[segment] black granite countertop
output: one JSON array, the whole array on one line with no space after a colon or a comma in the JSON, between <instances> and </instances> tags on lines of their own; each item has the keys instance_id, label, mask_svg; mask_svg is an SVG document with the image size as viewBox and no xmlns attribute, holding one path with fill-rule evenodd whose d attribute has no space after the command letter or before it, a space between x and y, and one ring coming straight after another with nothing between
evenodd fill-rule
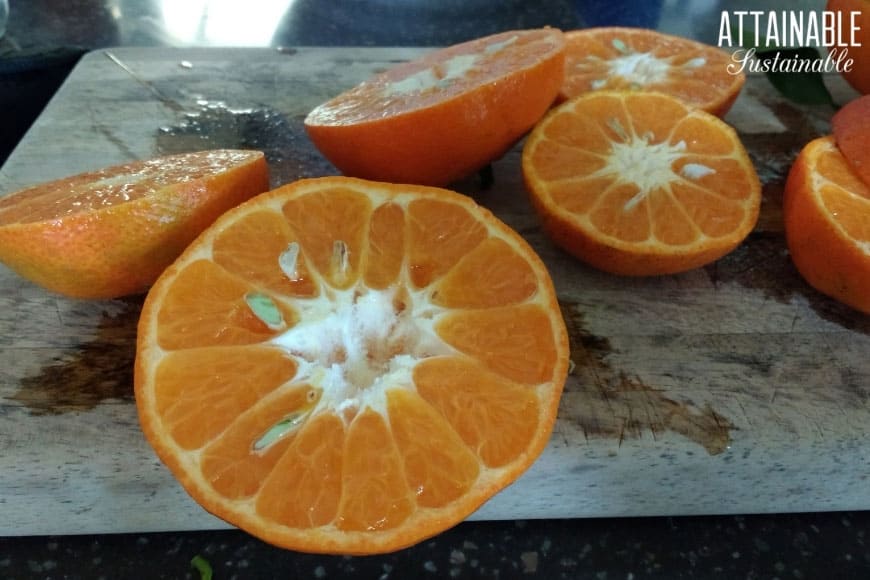
<instances>
[{"instance_id":1,"label":"black granite countertop","mask_svg":"<svg viewBox=\"0 0 870 580\"><path fill-rule=\"evenodd\" d=\"M325 556L302 554L276 549L238 530L174 533L0 538L0 579L150 579L201 578L191 561L197 557L208 563L216 580L281 578L302 579L341 578L391 579L423 578L525 578L610 580L673 579L864 579L870 577L870 516L865 513L845 513L741 516L467 522L414 547L390 555L359 557Z\"/></svg>"},{"instance_id":2,"label":"black granite countertop","mask_svg":"<svg viewBox=\"0 0 870 580\"><path fill-rule=\"evenodd\" d=\"M870 512L824 513L525 521L467 522L417 546L390 555L365 557L328 557L277 550L237 530L139 534L0 538L0 578L128 578L201 578L190 562L198 556L212 567L215 578L587 578L599 580L657 578L870 578ZM111 0L12 0L7 34L0 42L0 163L4 160L80 56L89 50L109 46L145 46L446 45L501 30L549 25L566 29L605 24L646 26L701 39L709 37L723 8L819 6L819 2L760 2L728 0L543 0L537 3L518 0L304 0L251 3ZM236 11L234 25L221 27L222 11ZM212 11L189 9L209 5Z\"/></svg>"}]
</instances>

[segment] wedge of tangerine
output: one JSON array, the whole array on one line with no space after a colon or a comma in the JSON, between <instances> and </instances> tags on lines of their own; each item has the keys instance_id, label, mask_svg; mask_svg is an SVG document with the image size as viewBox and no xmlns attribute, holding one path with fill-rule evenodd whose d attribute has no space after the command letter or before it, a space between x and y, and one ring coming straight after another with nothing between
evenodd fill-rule
<instances>
[{"instance_id":1,"label":"wedge of tangerine","mask_svg":"<svg viewBox=\"0 0 870 580\"><path fill-rule=\"evenodd\" d=\"M688 104L721 117L725 115L737 98L745 82L745 76L742 71L729 70L729 65L733 65L730 55L722 49L689 39L643 28L609 27L596 27L565 32L565 77L559 98L566 100L591 90L638 90L660 92L673 96Z\"/></svg>"},{"instance_id":2,"label":"wedge of tangerine","mask_svg":"<svg viewBox=\"0 0 870 580\"><path fill-rule=\"evenodd\" d=\"M870 186L855 173L837 147L833 137L827 136L813 140L804 147L792 165L784 191L784 222L787 243L792 260L800 273L809 284L821 292L865 313L870 313Z\"/></svg>"},{"instance_id":3,"label":"wedge of tangerine","mask_svg":"<svg viewBox=\"0 0 870 580\"><path fill-rule=\"evenodd\" d=\"M330 177L296 182L261 195L222 216L160 277L145 299L138 331L135 391L141 426L149 442L194 499L212 513L272 544L301 551L352 554L387 552L408 546L453 526L522 473L539 455L550 435L568 366L567 334L546 267L521 237L469 198L448 190Z\"/></svg>"},{"instance_id":4,"label":"wedge of tangerine","mask_svg":"<svg viewBox=\"0 0 870 580\"><path fill-rule=\"evenodd\" d=\"M52 291L76 298L111 298L143 292L182 251L190 241L226 210L269 188L268 167L262 152L242 150L213 150L169 156L119 165L42 184L0 197L0 261L23 277Z\"/></svg>"},{"instance_id":5,"label":"wedge of tangerine","mask_svg":"<svg viewBox=\"0 0 870 580\"><path fill-rule=\"evenodd\" d=\"M831 128L836 145L852 169L866 184L870 184L870 94L852 100L841 107L833 116L831 122Z\"/></svg>"},{"instance_id":6,"label":"wedge of tangerine","mask_svg":"<svg viewBox=\"0 0 870 580\"><path fill-rule=\"evenodd\" d=\"M417 60L401 64L362 83L315 108L305 119L306 132L324 156L346 175L383 181L443 186L473 173L504 153L539 120L556 98L563 80L564 44L561 31L548 28L505 32L434 51Z\"/></svg>"},{"instance_id":7,"label":"wedge of tangerine","mask_svg":"<svg viewBox=\"0 0 870 580\"><path fill-rule=\"evenodd\" d=\"M528 192L546 231L555 243L596 268L622 275L659 275L686 271L714 261L734 249L752 230L758 218L761 197L760 184L751 162L735 131L718 118L664 94L627 91L592 91L561 104L539 123L527 140L523 150L522 168Z\"/></svg>"}]
</instances>

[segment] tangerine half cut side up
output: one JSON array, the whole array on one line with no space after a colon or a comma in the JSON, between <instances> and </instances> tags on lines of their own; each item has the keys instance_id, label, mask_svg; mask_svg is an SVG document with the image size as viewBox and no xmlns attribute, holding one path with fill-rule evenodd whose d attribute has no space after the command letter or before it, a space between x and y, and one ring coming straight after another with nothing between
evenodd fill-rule
<instances>
[{"instance_id":1,"label":"tangerine half cut side up","mask_svg":"<svg viewBox=\"0 0 870 580\"><path fill-rule=\"evenodd\" d=\"M306 552L354 554L385 553L409 546L455 525L526 470L548 442L568 367L567 333L546 267L521 237L468 197L429 187L378 183L339 176L297 181L257 197L222 216L158 279L145 300L139 325L135 371L135 394L141 425L150 444L192 497L210 512L274 545Z\"/></svg>"},{"instance_id":2,"label":"tangerine half cut side up","mask_svg":"<svg viewBox=\"0 0 870 580\"><path fill-rule=\"evenodd\" d=\"M522 158L522 170L531 200L541 218L544 230L560 247L597 268L617 274L638 276L672 274L705 265L729 253L746 238L757 222L761 198L761 185L751 162L735 131L720 119L664 94L627 91L591 91L562 104L541 121L526 141Z\"/></svg>"},{"instance_id":3,"label":"tangerine half cut side up","mask_svg":"<svg viewBox=\"0 0 870 580\"><path fill-rule=\"evenodd\" d=\"M416 60L400 64L344 92L312 110L305 119L305 129L317 148L345 175L396 183L412 183L443 186L472 174L505 153L539 120L555 100L564 78L564 43L561 31L550 28L503 32L434 51Z\"/></svg>"}]
</instances>

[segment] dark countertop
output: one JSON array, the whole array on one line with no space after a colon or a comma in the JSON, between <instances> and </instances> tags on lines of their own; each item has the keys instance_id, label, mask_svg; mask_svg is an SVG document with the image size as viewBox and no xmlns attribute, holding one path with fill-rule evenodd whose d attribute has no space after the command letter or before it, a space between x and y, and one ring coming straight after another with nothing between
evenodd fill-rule
<instances>
[{"instance_id":1,"label":"dark countertop","mask_svg":"<svg viewBox=\"0 0 870 580\"><path fill-rule=\"evenodd\" d=\"M236 530L118 535L0 538L0 578L200 578L189 562L197 555L208 560L217 578L512 578L589 578L598 580L656 578L870 578L870 512L827 513L488 522L468 522L419 545L390 555L348 558L299 554L273 548ZM181 2L118 0L13 0L7 34L0 42L0 159L1 163L79 58L87 50L111 46L144 46L445 45L501 30L549 25L566 29L605 24L641 25L709 41L723 8L782 7L780 2L706 0L594 1L545 0L540 2L473 0L303 0L260 3L267 16L253 17L254 6L214 1L212 13L184 13ZM226 26L221 6L235 11ZM788 3L790 10L797 4L819 7L819 2Z\"/></svg>"}]
</instances>

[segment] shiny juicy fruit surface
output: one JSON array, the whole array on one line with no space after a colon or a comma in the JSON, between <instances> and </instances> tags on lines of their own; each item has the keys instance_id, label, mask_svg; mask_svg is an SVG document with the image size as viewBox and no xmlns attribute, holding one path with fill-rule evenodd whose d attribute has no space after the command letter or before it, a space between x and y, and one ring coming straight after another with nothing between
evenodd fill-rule
<instances>
[{"instance_id":1,"label":"shiny juicy fruit surface","mask_svg":"<svg viewBox=\"0 0 870 580\"><path fill-rule=\"evenodd\" d=\"M733 70L731 55L719 48L681 37L665 34L655 30L638 28L602 27L572 31L565 34L566 44L565 80L561 92L562 99L568 99L592 90L631 90L660 92L672 96L693 107L697 107L722 117L734 102L745 82L745 74Z\"/></svg>"},{"instance_id":2,"label":"shiny juicy fruit surface","mask_svg":"<svg viewBox=\"0 0 870 580\"><path fill-rule=\"evenodd\" d=\"M489 214L458 194L434 195L334 177L267 194L267 200L244 205L180 260L149 295L141 324L137 374L137 398L146 435L191 493L213 512L274 543L301 550L358 553L386 551L409 545L456 523L520 473L541 450L549 434L567 367L567 340L546 270L523 241Z\"/></svg>"},{"instance_id":3,"label":"shiny juicy fruit surface","mask_svg":"<svg viewBox=\"0 0 870 580\"><path fill-rule=\"evenodd\" d=\"M759 180L736 133L717 117L690 107L664 94L618 91L594 91L561 104L536 126L526 143L523 155L523 174L533 202L542 217L545 230L562 246L596 267L620 274L635 275L669 274L694 268L721 257L744 239L756 224L761 198Z\"/></svg>"}]
</instances>

